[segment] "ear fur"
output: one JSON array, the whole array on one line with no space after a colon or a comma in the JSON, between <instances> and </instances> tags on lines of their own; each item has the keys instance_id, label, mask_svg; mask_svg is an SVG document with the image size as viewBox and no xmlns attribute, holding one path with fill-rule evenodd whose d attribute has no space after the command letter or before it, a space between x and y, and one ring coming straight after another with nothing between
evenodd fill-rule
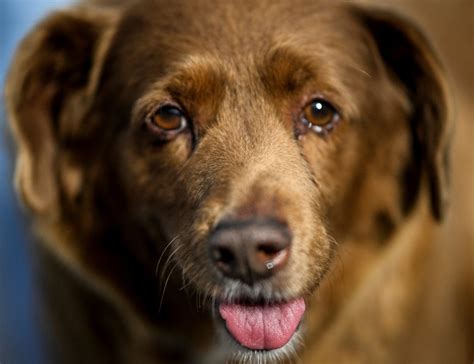
<instances>
[{"instance_id":1,"label":"ear fur","mask_svg":"<svg viewBox=\"0 0 474 364\"><path fill-rule=\"evenodd\" d=\"M58 157L61 152L61 145L73 132L80 130L83 118L89 109L98 81L107 49L118 15L116 11L101 9L87 10L83 8L77 8L70 10L53 13L32 30L20 45L14 57L7 81L5 92L7 115L18 148L15 175L16 187L24 202L32 211L39 215L48 216L59 213L60 185L60 173L68 173L60 170Z\"/></svg>"},{"instance_id":2,"label":"ear fur","mask_svg":"<svg viewBox=\"0 0 474 364\"><path fill-rule=\"evenodd\" d=\"M403 86L412 105L411 125L414 142L421 153L422 163L429 181L431 209L434 218L438 221L442 220L447 206L449 177L449 142L450 138L449 107L445 75L432 47L419 29L409 21L390 12L357 8L355 11L374 39L379 53L390 74Z\"/></svg>"}]
</instances>

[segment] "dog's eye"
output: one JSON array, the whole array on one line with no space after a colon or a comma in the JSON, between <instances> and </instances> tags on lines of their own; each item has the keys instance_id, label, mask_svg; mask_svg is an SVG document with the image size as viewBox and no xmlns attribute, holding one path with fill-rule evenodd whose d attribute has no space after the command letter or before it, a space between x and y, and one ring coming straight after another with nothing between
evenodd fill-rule
<instances>
[{"instance_id":1,"label":"dog's eye","mask_svg":"<svg viewBox=\"0 0 474 364\"><path fill-rule=\"evenodd\" d=\"M339 115L337 111L331 104L324 100L320 99L315 99L303 109L302 120L305 125L310 129L314 131L319 134L325 134L332 130L335 124L339 119Z\"/></svg>"},{"instance_id":2,"label":"dog's eye","mask_svg":"<svg viewBox=\"0 0 474 364\"><path fill-rule=\"evenodd\" d=\"M149 122L153 127L157 128L163 132L171 132L175 133L179 132L184 129L187 125L187 120L184 114L180 109L175 106L169 105L165 105L158 108L150 117Z\"/></svg>"}]
</instances>

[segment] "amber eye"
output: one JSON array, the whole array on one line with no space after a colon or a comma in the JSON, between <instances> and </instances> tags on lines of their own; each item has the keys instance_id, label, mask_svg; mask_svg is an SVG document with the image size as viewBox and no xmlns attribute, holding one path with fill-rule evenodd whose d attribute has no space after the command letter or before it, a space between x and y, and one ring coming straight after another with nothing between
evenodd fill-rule
<instances>
[{"instance_id":1,"label":"amber eye","mask_svg":"<svg viewBox=\"0 0 474 364\"><path fill-rule=\"evenodd\" d=\"M175 134L181 131L186 128L188 124L187 119L182 111L178 107L171 105L163 105L151 114L148 120L152 127L157 129L162 132L170 132Z\"/></svg>"},{"instance_id":2,"label":"amber eye","mask_svg":"<svg viewBox=\"0 0 474 364\"><path fill-rule=\"evenodd\" d=\"M336 109L328 102L321 99L315 99L303 109L302 120L305 125L317 133L321 134L325 134L333 129L334 125L336 124L339 119L339 115Z\"/></svg>"}]
</instances>

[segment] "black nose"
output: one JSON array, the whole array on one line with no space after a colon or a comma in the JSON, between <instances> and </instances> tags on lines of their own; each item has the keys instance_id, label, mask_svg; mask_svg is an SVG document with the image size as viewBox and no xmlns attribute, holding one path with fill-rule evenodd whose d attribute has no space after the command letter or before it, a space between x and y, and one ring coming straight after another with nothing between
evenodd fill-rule
<instances>
[{"instance_id":1,"label":"black nose","mask_svg":"<svg viewBox=\"0 0 474 364\"><path fill-rule=\"evenodd\" d=\"M214 263L222 273L231 278L238 279L250 284L258 280L270 277L285 265L289 257L292 234L287 226L272 219L246 219L244 220L225 220L220 222L210 237L210 254Z\"/></svg>"}]
</instances>

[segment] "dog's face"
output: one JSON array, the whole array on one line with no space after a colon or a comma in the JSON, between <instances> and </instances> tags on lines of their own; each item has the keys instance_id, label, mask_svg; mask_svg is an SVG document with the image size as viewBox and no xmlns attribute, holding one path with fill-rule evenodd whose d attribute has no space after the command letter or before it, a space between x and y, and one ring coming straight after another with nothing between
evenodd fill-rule
<instances>
[{"instance_id":1,"label":"dog's face","mask_svg":"<svg viewBox=\"0 0 474 364\"><path fill-rule=\"evenodd\" d=\"M307 299L324 278L339 244L349 240L384 243L401 224L415 203L423 174L428 179L434 216L441 217L445 179L444 158L445 101L437 64L420 33L403 21L387 14L313 2L239 2L222 4L214 1L164 4L145 1L115 15L83 12L57 15L42 25L49 32L29 39L35 46L19 58L35 60L26 71L15 67L10 78L9 106L21 148L18 181L25 199L47 224L53 212L60 212L59 222L81 232L97 232L101 224L122 224L140 233L158 254L149 261L159 260L159 271L172 265L182 273L185 283L213 302L217 325L238 344L236 351L275 352L292 349ZM45 126L31 125L33 115Z\"/></svg>"}]
</instances>

